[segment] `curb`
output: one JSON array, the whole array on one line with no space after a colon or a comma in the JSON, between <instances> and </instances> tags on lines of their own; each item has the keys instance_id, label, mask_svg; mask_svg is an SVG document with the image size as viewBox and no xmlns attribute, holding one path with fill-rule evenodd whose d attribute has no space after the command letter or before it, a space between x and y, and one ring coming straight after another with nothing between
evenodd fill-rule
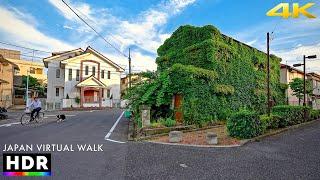
<instances>
[{"instance_id":1,"label":"curb","mask_svg":"<svg viewBox=\"0 0 320 180\"><path fill-rule=\"evenodd\" d=\"M236 145L199 145L187 144L171 143L160 142L148 141L144 141L144 142L156 144L169 145L174 146L178 146L193 147L208 148L233 148L242 146L242 144L241 143Z\"/></svg>"},{"instance_id":2,"label":"curb","mask_svg":"<svg viewBox=\"0 0 320 180\"><path fill-rule=\"evenodd\" d=\"M234 148L243 146L247 144L247 143L259 141L265 138L279 134L287 131L292 130L308 125L316 122L320 120L320 119L316 119L318 120L314 120L300 124L295 125L280 129L275 130L269 133L264 134L260 136L250 139L245 139L240 141L240 144L236 145L199 145L187 144L171 143L161 142L147 141L143 141L149 143L166 145L177 146L191 147L208 148Z\"/></svg>"}]
</instances>

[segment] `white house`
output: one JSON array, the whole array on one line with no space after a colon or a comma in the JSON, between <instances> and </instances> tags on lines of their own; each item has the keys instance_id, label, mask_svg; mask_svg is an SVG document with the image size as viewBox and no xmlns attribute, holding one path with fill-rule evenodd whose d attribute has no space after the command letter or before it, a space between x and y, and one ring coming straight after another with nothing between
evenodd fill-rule
<instances>
[{"instance_id":1,"label":"white house","mask_svg":"<svg viewBox=\"0 0 320 180\"><path fill-rule=\"evenodd\" d=\"M124 69L106 57L89 46L84 50L80 48L75 50L52 53L52 56L42 59L45 65L48 69L47 103L47 109L54 109L76 107L112 107L120 105L120 76Z\"/></svg>"}]
</instances>

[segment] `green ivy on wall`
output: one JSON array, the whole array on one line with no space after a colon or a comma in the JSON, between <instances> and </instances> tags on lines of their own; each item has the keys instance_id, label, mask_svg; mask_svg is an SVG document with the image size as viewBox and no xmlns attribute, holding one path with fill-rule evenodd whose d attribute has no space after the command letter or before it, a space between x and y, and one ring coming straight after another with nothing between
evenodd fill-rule
<instances>
[{"instance_id":1,"label":"green ivy on wall","mask_svg":"<svg viewBox=\"0 0 320 180\"><path fill-rule=\"evenodd\" d=\"M175 94L182 94L183 98L183 106L184 122L187 124L200 124L204 122L216 120L225 120L233 112L242 108L253 109L258 112L265 113L266 109L266 54L222 34L214 27L210 25L202 27L196 27L187 25L180 27L158 49L158 57L156 60L158 68L156 77L138 86L131 89L131 95L128 96L133 110L139 115L139 105L144 104L151 106L153 110L153 114L162 114L162 116L171 116L170 106L172 102L172 96ZM283 104L285 100L284 86L280 84L280 59L275 56L271 56L271 78L270 76L272 97L277 104ZM156 111L162 111L168 113L165 115Z\"/></svg>"}]
</instances>

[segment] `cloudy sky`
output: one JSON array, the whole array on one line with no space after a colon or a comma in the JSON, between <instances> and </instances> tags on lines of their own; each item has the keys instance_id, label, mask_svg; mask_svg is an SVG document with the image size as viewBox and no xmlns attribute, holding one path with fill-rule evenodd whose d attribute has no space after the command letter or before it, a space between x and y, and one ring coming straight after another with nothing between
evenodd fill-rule
<instances>
[{"instance_id":1,"label":"cloudy sky","mask_svg":"<svg viewBox=\"0 0 320 180\"><path fill-rule=\"evenodd\" d=\"M135 71L156 69L155 58L157 57L156 50L171 34L175 30L181 25L189 24L199 26L210 24L216 26L225 34L259 49L265 51L266 47L266 32L272 32L271 52L284 59L282 63L293 64L301 61L303 54L309 55L316 54L320 57L320 1L316 0L316 5L307 11L318 17L314 19L308 19L302 16L297 19L283 19L279 17L267 17L265 12L283 1L275 0L270 1L252 0L235 1L231 0L111 0L106 1L84 0L64 0L84 19L98 31L114 46L127 55L129 46L132 50L132 60ZM0 0L0 41L51 52L55 51L68 50L80 47L84 48L89 45L101 52L118 64L127 68L127 59L100 38L89 28L75 16L61 0ZM320 72L320 60L313 60L308 62L308 71L315 71ZM36 53L38 59L49 54ZM302 0L296 0L303 5L308 1ZM0 47L10 48L11 46L0 44ZM30 52L24 50L24 53L27 57Z\"/></svg>"}]
</instances>

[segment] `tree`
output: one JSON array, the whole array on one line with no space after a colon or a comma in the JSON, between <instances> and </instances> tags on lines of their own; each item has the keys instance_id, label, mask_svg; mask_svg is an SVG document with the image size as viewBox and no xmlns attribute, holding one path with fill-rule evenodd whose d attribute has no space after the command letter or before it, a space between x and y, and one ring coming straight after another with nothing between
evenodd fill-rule
<instances>
[{"instance_id":1,"label":"tree","mask_svg":"<svg viewBox=\"0 0 320 180\"><path fill-rule=\"evenodd\" d=\"M301 102L302 97L303 99L304 93L304 83L303 79L299 78L294 78L289 84L290 88L292 89L293 93L292 95L296 96L299 100L299 106ZM306 80L306 93L307 95L311 95L313 91L312 84L310 80Z\"/></svg>"},{"instance_id":2,"label":"tree","mask_svg":"<svg viewBox=\"0 0 320 180\"><path fill-rule=\"evenodd\" d=\"M31 76L29 76L28 86L30 89L34 89L34 90L38 91L38 92L40 96L44 95L45 91L45 87L39 83L38 79ZM22 86L25 87L26 87L27 83L27 76L22 76Z\"/></svg>"}]
</instances>

